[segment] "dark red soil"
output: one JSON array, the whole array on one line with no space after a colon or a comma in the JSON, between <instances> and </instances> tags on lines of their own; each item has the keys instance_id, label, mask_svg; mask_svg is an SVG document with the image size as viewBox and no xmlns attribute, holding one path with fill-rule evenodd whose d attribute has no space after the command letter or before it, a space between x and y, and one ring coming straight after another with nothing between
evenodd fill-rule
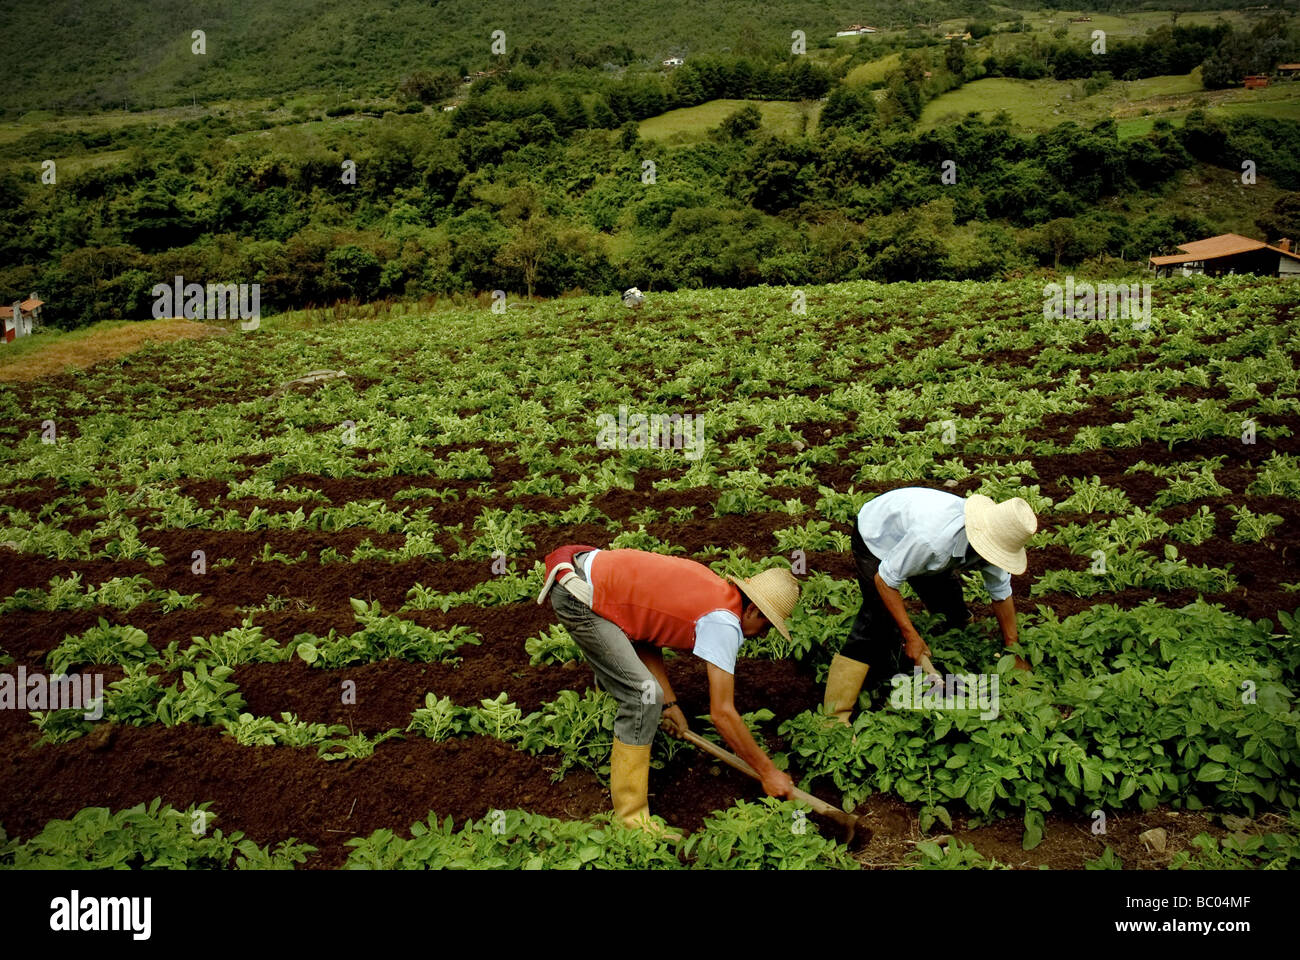
<instances>
[{"instance_id":1,"label":"dark red soil","mask_svg":"<svg viewBox=\"0 0 1300 960\"><path fill-rule=\"evenodd\" d=\"M382 743L366 760L322 761L314 748L245 747L213 728L185 725L176 728L107 726L67 745L6 749L0 764L0 781L6 798L3 823L12 836L30 837L50 819L69 817L88 804L120 809L158 797L179 808L211 799L222 830L241 830L261 845L295 837L319 848L307 866L339 867L347 857L346 840L385 827L402 831L434 810L441 816L481 819L489 810L519 807L561 818L585 818L608 808L608 793L590 773L574 772L554 784L546 760L526 755L491 737L435 742L422 738Z\"/></svg>"}]
</instances>

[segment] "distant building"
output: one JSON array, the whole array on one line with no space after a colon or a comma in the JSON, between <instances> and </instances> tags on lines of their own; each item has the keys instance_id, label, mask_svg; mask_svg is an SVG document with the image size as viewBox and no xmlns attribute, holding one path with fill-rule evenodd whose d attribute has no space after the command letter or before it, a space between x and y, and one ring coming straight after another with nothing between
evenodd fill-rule
<instances>
[{"instance_id":1,"label":"distant building","mask_svg":"<svg viewBox=\"0 0 1300 960\"><path fill-rule=\"evenodd\" d=\"M679 57L672 57L662 61L662 65L666 67L676 67L684 64L684 59Z\"/></svg>"},{"instance_id":2,"label":"distant building","mask_svg":"<svg viewBox=\"0 0 1300 960\"><path fill-rule=\"evenodd\" d=\"M1300 63L1277 64L1276 69L1278 73L1287 77L1293 78L1300 74Z\"/></svg>"},{"instance_id":3,"label":"distant building","mask_svg":"<svg viewBox=\"0 0 1300 960\"><path fill-rule=\"evenodd\" d=\"M839 31L835 34L838 37L870 34L878 32L877 28L863 25L854 25L844 30Z\"/></svg>"},{"instance_id":4,"label":"distant building","mask_svg":"<svg viewBox=\"0 0 1300 960\"><path fill-rule=\"evenodd\" d=\"M33 320L38 319L44 302L33 293L28 299L6 307L0 306L0 320L3 324L3 342L11 342L17 337L31 334Z\"/></svg>"},{"instance_id":5,"label":"distant building","mask_svg":"<svg viewBox=\"0 0 1300 960\"><path fill-rule=\"evenodd\" d=\"M1291 239L1282 239L1275 245L1230 233L1180 245L1181 254L1149 257L1149 264L1158 276L1187 275L1197 274L1216 275L1245 273L1272 276L1300 277L1300 255L1293 251Z\"/></svg>"},{"instance_id":6,"label":"distant building","mask_svg":"<svg viewBox=\"0 0 1300 960\"><path fill-rule=\"evenodd\" d=\"M1243 78L1244 86L1249 89L1268 87L1269 83L1268 77L1264 75L1250 75Z\"/></svg>"},{"instance_id":7,"label":"distant building","mask_svg":"<svg viewBox=\"0 0 1300 960\"><path fill-rule=\"evenodd\" d=\"M962 33L953 33L945 34L944 39L948 41L957 40L968 41L972 39L972 35L969 31Z\"/></svg>"},{"instance_id":8,"label":"distant building","mask_svg":"<svg viewBox=\"0 0 1300 960\"><path fill-rule=\"evenodd\" d=\"M1089 16L1081 16L1079 17L1074 17L1070 18L1069 22L1074 23L1080 23L1091 22L1092 18Z\"/></svg>"}]
</instances>

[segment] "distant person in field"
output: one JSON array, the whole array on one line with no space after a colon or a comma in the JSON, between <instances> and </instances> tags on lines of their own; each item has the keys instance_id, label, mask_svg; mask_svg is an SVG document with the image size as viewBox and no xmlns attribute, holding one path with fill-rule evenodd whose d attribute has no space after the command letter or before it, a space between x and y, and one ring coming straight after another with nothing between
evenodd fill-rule
<instances>
[{"instance_id":1,"label":"distant person in field","mask_svg":"<svg viewBox=\"0 0 1300 960\"><path fill-rule=\"evenodd\" d=\"M732 749L760 774L767 795L785 797L794 785L755 742L733 704L735 663L744 638L760 635L771 625L789 639L788 620L799 597L799 585L788 569L768 569L751 578L722 577L696 561L631 549L603 549L568 544L545 557L546 579L538 603L549 594L557 616L584 653L601 687L617 701L611 768L611 791L615 813L628 825L653 830L647 799L651 743L661 720L674 736L689 729L666 672L661 647L691 652L707 663L711 720Z\"/></svg>"},{"instance_id":2,"label":"distant person in field","mask_svg":"<svg viewBox=\"0 0 1300 960\"><path fill-rule=\"evenodd\" d=\"M970 620L958 574L969 569L981 571L1006 646L1016 643L1017 631L1010 576L1027 570L1026 544L1037 528L1037 518L1026 500L1015 498L999 503L976 493L965 499L944 491L916 487L893 490L874 498L862 507L851 530L851 544L863 600L843 650L832 659L825 692L824 707L841 722L847 724L869 671L874 671L873 687L900 671L908 672L931 652L908 616L899 588L906 581L930 612L940 616L939 631L965 626ZM1017 668L1029 668L1017 657Z\"/></svg>"}]
</instances>

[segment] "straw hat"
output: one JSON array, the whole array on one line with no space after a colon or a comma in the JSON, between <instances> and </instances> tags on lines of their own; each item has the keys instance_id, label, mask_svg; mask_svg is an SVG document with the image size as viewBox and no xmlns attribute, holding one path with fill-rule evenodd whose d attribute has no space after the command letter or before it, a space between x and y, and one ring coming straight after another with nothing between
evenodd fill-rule
<instances>
[{"instance_id":1,"label":"straw hat","mask_svg":"<svg viewBox=\"0 0 1300 960\"><path fill-rule=\"evenodd\" d=\"M982 558L1012 574L1022 575L1027 568L1026 544L1037 529L1037 520L1033 510L1025 500L1018 497L999 503L984 495L971 494L964 503L965 527L970 544Z\"/></svg>"},{"instance_id":2,"label":"straw hat","mask_svg":"<svg viewBox=\"0 0 1300 960\"><path fill-rule=\"evenodd\" d=\"M772 568L763 571L751 578L738 578L728 573L727 579L736 584L786 640L791 639L787 621L798 601L800 589L797 580L787 568Z\"/></svg>"}]
</instances>

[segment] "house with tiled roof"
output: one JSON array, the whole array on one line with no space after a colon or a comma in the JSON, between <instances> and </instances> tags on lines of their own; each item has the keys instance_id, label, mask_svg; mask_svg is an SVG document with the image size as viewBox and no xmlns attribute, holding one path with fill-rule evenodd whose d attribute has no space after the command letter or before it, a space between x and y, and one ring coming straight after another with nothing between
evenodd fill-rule
<instances>
[{"instance_id":1,"label":"house with tiled roof","mask_svg":"<svg viewBox=\"0 0 1300 960\"><path fill-rule=\"evenodd\" d=\"M1178 249L1183 253L1149 257L1149 264L1158 276L1201 274L1216 275L1246 273L1273 276L1300 277L1300 255L1293 251L1290 239L1282 239L1275 245L1230 233L1179 245Z\"/></svg>"}]
</instances>

